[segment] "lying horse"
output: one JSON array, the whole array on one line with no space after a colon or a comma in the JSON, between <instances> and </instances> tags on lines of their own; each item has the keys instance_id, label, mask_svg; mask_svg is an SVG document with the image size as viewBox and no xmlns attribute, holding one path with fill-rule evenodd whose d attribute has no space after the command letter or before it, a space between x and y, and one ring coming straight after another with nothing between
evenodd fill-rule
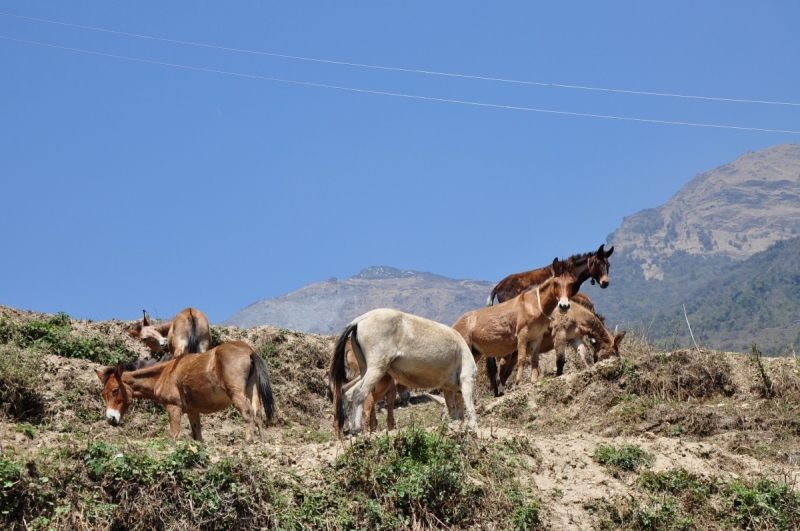
<instances>
[{"instance_id":1,"label":"lying horse","mask_svg":"<svg viewBox=\"0 0 800 531\"><path fill-rule=\"evenodd\" d=\"M385 374L378 382L370 394L366 397L364 402L362 423L366 424L371 432L377 428L376 405L381 399L386 398L387 416L387 430L395 430L394 407L398 392L396 382L389 374ZM352 348L351 340L349 337L346 344L346 377L349 384L361 378L360 369L356 356ZM338 409L334 407L334 429L338 431L340 425L338 415Z\"/></svg>"},{"instance_id":2,"label":"lying horse","mask_svg":"<svg viewBox=\"0 0 800 531\"><path fill-rule=\"evenodd\" d=\"M196 309L188 308L179 313L172 321L157 325L152 325L148 314L145 310L142 322L127 331L129 335L143 340L153 353L163 352L165 347L169 355L163 357L162 362L185 353L198 353L208 351L211 347L211 339L209 323L204 313Z\"/></svg>"},{"instance_id":3,"label":"lying horse","mask_svg":"<svg viewBox=\"0 0 800 531\"><path fill-rule=\"evenodd\" d=\"M578 293L582 284L590 278L593 285L596 280L604 290L609 284L608 272L610 265L608 259L614 251L613 245L607 252L602 244L597 251L573 256L568 259L575 261L575 268L574 272L575 278L572 288L572 294ZM496 295L499 304L511 299L525 291L529 290L542 283L553 275L553 264L539 269L511 275L502 280L494 287L487 300L487 306L491 306Z\"/></svg>"},{"instance_id":4,"label":"lying horse","mask_svg":"<svg viewBox=\"0 0 800 531\"><path fill-rule=\"evenodd\" d=\"M522 384L524 363L530 351L532 368L532 382L538 381L538 346L554 318L550 315L557 307L562 312L569 310L573 284L575 279L573 275L574 261L570 260L565 264L556 258L552 264L553 275L535 289L523 293L513 299L495 306L491 306L467 312L460 317L453 326L465 340L477 360L482 356L491 357L505 357L516 351L520 353L516 385Z\"/></svg>"},{"instance_id":5,"label":"lying horse","mask_svg":"<svg viewBox=\"0 0 800 531\"><path fill-rule=\"evenodd\" d=\"M470 427L477 428L477 420L473 399L477 370L472 354L461 336L454 330L442 324L392 309L378 309L366 313L349 323L337 340L329 369L329 383L334 395L334 406L339 430L356 434L361 432L364 400L387 373L400 384L413 388L442 388L451 418L462 421L465 407ZM361 378L350 382L347 389L342 387L347 380L345 350L349 338L360 369ZM345 428L346 419L349 425Z\"/></svg>"},{"instance_id":6,"label":"lying horse","mask_svg":"<svg viewBox=\"0 0 800 531\"><path fill-rule=\"evenodd\" d=\"M549 329L544 335L538 348L539 352L547 352L555 348L557 356L557 376L562 376L565 363L566 345L570 344L584 361L587 367L592 366L595 362L619 355L619 345L625 335L624 331L614 335L606 328L603 317L594 312L593 305L586 295L578 294L572 298L570 309L551 323ZM487 362L487 371L494 395L500 397L503 393L503 388L517 363L517 353L515 352L505 358L498 376L497 364ZM588 339L593 352L588 351L583 342L584 338Z\"/></svg>"},{"instance_id":7,"label":"lying horse","mask_svg":"<svg viewBox=\"0 0 800 531\"><path fill-rule=\"evenodd\" d=\"M181 416L185 413L189 419L194 440L202 441L200 414L209 414L225 409L232 403L244 419L246 441L251 441L251 427L255 415L263 407L268 421L272 420L274 412L274 402L266 363L246 343L232 340L203 353L191 356L181 356L165 362L137 362L127 367L123 364L95 371L103 386L102 395L106 404L106 419L113 426L117 426L135 398L145 398L163 405L168 413L171 437L178 438ZM132 371L127 368L142 367Z\"/></svg>"}]
</instances>

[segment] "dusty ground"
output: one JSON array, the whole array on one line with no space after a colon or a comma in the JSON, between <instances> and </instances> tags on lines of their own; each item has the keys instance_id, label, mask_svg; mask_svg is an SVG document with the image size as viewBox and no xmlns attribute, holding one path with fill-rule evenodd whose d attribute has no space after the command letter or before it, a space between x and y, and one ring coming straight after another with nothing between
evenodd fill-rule
<instances>
[{"instance_id":1,"label":"dusty ground","mask_svg":"<svg viewBox=\"0 0 800 531\"><path fill-rule=\"evenodd\" d=\"M634 444L655 455L650 471L685 470L702 477L736 478L779 477L800 489L800 421L796 407L800 397L800 365L792 358L764 360L766 373L772 382L774 398L764 398L764 382L751 358L738 354L682 352L657 353L633 339L624 346L621 359L608 360L586 370L574 352L570 355L564 376L556 379L553 355L543 355L544 378L534 385L529 382L495 399L482 384L478 404L480 428L474 436L492 441L513 437L526 438L536 450L527 471L520 469L520 481L534 487L542 504L544 522L549 529L593 529L596 517L585 507L596 499L616 500L641 496L635 487L637 473L612 469L598 463L592 456L600 444ZM326 365L333 338L262 327L254 329L216 328L220 339L239 339L249 342L268 360L277 402L277 422L264 431L262 440L247 446L243 441L244 427L234 409L202 417L203 431L214 461L222 456L247 454L277 474L315 475L324 463L331 463L349 443L334 437L330 404L327 399ZM0 446L4 455L24 456L47 450L84 448L93 440L129 443L160 442L165 452L175 445L167 436L166 415L161 407L141 400L132 409L117 429L105 423L99 382L93 371L100 365L88 361L45 355L40 360L47 414L37 421L23 422L0 416ZM396 410L398 429L414 424L438 426L442 406L416 391L410 404ZM97 334L122 339L144 358L148 351L124 335L125 322L73 323L75 334ZM4 316L20 322L38 316L3 308ZM190 437L188 422L184 419L181 437Z\"/></svg>"}]
</instances>

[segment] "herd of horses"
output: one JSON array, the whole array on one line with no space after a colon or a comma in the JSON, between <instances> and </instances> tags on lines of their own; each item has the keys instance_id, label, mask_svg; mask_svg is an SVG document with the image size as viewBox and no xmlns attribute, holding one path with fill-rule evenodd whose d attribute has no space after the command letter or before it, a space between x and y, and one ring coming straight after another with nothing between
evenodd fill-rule
<instances>
[{"instance_id":1,"label":"herd of horses","mask_svg":"<svg viewBox=\"0 0 800 531\"><path fill-rule=\"evenodd\" d=\"M539 353L556 350L558 376L563 374L567 346L572 346L587 365L617 355L624 333L611 333L589 299L578 291L586 279L605 288L609 285L609 258L615 249L601 245L597 251L573 256L532 271L511 275L495 285L484 307L466 312L452 327L427 319L388 308L372 310L351 321L338 337L329 363L328 379L334 406L334 424L338 433L359 434L366 423L372 431L376 428L375 403L385 398L387 409L387 429L395 429L393 407L398 394L408 389L440 389L447 414L454 420L466 420L470 428L476 428L475 396L478 360L485 357L489 379L495 396L503 395L506 381L517 368L515 385L522 385L524 365L530 359L532 383L539 378ZM215 413L233 404L245 422L245 441L251 441L253 423L261 431L260 412L270 423L274 416L274 399L265 362L247 343L232 340L212 348L209 320L199 310L188 308L166 323L152 324L148 315L126 332L142 341L159 357L106 367L95 371L103 386L107 422L116 427L136 397L161 403L167 411L171 437L178 438L182 414L188 416L194 440L202 440L200 414Z\"/></svg>"}]
</instances>

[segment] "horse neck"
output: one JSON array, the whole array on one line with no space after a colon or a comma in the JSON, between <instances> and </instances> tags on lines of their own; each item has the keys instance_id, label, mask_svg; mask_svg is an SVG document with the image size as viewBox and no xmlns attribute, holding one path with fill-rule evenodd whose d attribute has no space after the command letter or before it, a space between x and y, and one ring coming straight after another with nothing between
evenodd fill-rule
<instances>
[{"instance_id":1,"label":"horse neck","mask_svg":"<svg viewBox=\"0 0 800 531\"><path fill-rule=\"evenodd\" d=\"M122 382L131 388L132 392L134 398L143 398L158 401L157 386L166 368L172 366L172 362L165 362L134 371L130 371L122 373Z\"/></svg>"},{"instance_id":2,"label":"horse neck","mask_svg":"<svg viewBox=\"0 0 800 531\"><path fill-rule=\"evenodd\" d=\"M173 321L171 320L167 322L156 326L155 325L156 330L164 337L167 337L172 326Z\"/></svg>"},{"instance_id":3,"label":"horse neck","mask_svg":"<svg viewBox=\"0 0 800 531\"><path fill-rule=\"evenodd\" d=\"M540 306L537 301L537 308L543 311L545 315L549 316L554 312L558 303L559 297L557 296L556 289L557 284L555 278L551 278L543 284L531 291L535 292L538 290L541 303ZM533 297L537 297L537 293L532 293Z\"/></svg>"},{"instance_id":4,"label":"horse neck","mask_svg":"<svg viewBox=\"0 0 800 531\"><path fill-rule=\"evenodd\" d=\"M575 280L572 285L572 292L573 294L577 293L584 282L590 278L591 274L589 268L589 257L594 255L590 255L586 257L576 260L573 275L575 276Z\"/></svg>"}]
</instances>

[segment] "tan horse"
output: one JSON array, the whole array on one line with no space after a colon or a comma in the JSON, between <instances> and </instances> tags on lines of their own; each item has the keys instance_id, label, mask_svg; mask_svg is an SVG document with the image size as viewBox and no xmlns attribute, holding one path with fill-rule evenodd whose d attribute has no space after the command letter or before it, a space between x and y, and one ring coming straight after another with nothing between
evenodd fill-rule
<instances>
[{"instance_id":1,"label":"tan horse","mask_svg":"<svg viewBox=\"0 0 800 531\"><path fill-rule=\"evenodd\" d=\"M539 379L538 360L538 347L554 318L550 316L557 308L562 312L569 310L572 291L574 261L570 260L565 264L557 259L553 263L553 276L537 287L501 304L470 311L461 316L453 326L465 340L475 356L476 362L481 356L492 357L505 357L517 350L520 354L516 384L521 385L525 360L530 352L532 368L532 383Z\"/></svg>"},{"instance_id":2,"label":"tan horse","mask_svg":"<svg viewBox=\"0 0 800 531\"><path fill-rule=\"evenodd\" d=\"M135 397L154 401L164 406L168 414L171 437L178 438L181 416L185 413L189 419L194 440L202 441L200 414L208 414L226 409L232 402L245 421L245 441L251 441L251 428L255 415L263 407L268 421L273 420L274 404L268 372L265 362L249 345L238 341L231 341L198 355L176 357L169 361L154 363L141 369L128 371L124 364L95 371L103 386L102 395L106 404L106 419L113 426L117 427Z\"/></svg>"},{"instance_id":3,"label":"tan horse","mask_svg":"<svg viewBox=\"0 0 800 531\"><path fill-rule=\"evenodd\" d=\"M477 369L472 354L461 336L453 329L430 320L391 309L378 309L366 313L349 323L337 340L329 369L329 383L333 391L335 408L340 430L356 434L361 432L363 405L366 398L387 372L399 384L412 388L442 388L451 418L458 420L463 419L465 407L470 427L478 427L473 399ZM349 338L360 369L361 378L350 383L350 388L343 393L342 385L347 381L345 350Z\"/></svg>"},{"instance_id":4,"label":"tan horse","mask_svg":"<svg viewBox=\"0 0 800 531\"><path fill-rule=\"evenodd\" d=\"M132 336L143 340L153 353L163 352L165 348L170 355L163 357L162 361L186 353L198 353L208 351L211 347L211 339L209 322L204 313L197 309L187 308L179 313L172 321L157 325L152 325L148 313L144 311L143 321L127 331Z\"/></svg>"},{"instance_id":5,"label":"tan horse","mask_svg":"<svg viewBox=\"0 0 800 531\"><path fill-rule=\"evenodd\" d=\"M396 426L394 416L394 407L398 392L396 382L389 374L385 374L379 381L371 393L364 400L362 423L367 425L370 431L377 429L376 405L381 399L386 398L387 418L387 430L394 430ZM346 375L348 382L347 388L351 387L361 378L359 365L351 344L349 337L346 346ZM334 425L335 431L339 429L338 409L334 408Z\"/></svg>"},{"instance_id":6,"label":"tan horse","mask_svg":"<svg viewBox=\"0 0 800 531\"><path fill-rule=\"evenodd\" d=\"M619 355L619 346L625 335L624 331L615 335L606 328L603 317L593 312L593 305L586 295L578 294L571 299L573 303L565 314L559 315L544 335L538 347L539 352L546 352L555 349L557 357L557 376L562 376L565 363L567 344L571 345L578 353L588 367L592 366L595 362ZM501 396L506 382L518 362L516 352L501 360L499 376L496 364L487 364L487 371L495 396ZM591 350L587 349L583 341L585 337L592 346Z\"/></svg>"}]
</instances>

